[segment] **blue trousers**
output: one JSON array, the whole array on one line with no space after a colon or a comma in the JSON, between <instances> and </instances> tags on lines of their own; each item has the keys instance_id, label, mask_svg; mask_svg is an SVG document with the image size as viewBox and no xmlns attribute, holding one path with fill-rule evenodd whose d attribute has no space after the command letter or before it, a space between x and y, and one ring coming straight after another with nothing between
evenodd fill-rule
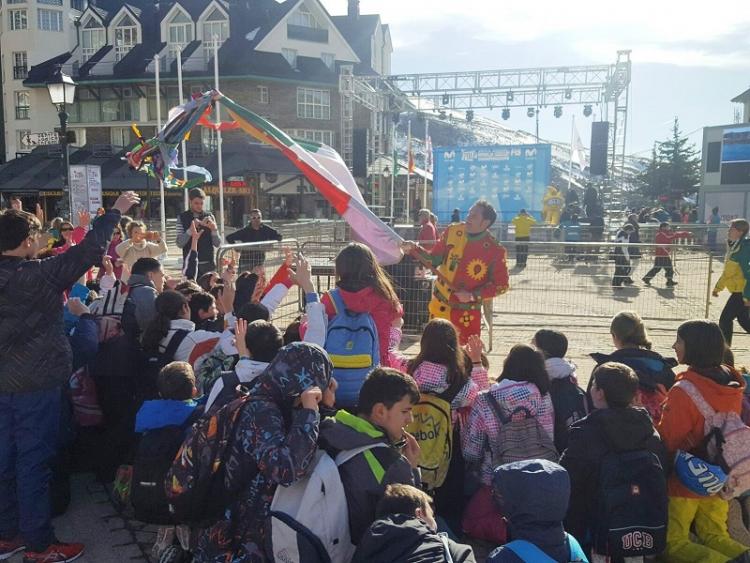
<instances>
[{"instance_id":1,"label":"blue trousers","mask_svg":"<svg viewBox=\"0 0 750 563\"><path fill-rule=\"evenodd\" d=\"M25 393L0 394L0 539L11 539L20 534L30 551L44 551L53 539L49 488L51 477L50 462L57 450L57 435L60 422L61 392L59 388Z\"/></svg>"}]
</instances>

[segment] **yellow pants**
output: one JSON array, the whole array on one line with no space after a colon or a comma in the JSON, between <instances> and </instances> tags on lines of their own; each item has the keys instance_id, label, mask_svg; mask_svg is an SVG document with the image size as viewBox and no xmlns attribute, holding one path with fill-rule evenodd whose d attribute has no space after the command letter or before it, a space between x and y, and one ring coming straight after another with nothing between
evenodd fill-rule
<instances>
[{"instance_id":1,"label":"yellow pants","mask_svg":"<svg viewBox=\"0 0 750 563\"><path fill-rule=\"evenodd\" d=\"M667 537L666 560L670 562L701 563L724 563L748 551L747 547L731 539L727 531L728 502L716 496L699 499L669 497L669 507ZM695 543L690 540L690 530L693 523L695 524L695 533L701 543Z\"/></svg>"}]
</instances>

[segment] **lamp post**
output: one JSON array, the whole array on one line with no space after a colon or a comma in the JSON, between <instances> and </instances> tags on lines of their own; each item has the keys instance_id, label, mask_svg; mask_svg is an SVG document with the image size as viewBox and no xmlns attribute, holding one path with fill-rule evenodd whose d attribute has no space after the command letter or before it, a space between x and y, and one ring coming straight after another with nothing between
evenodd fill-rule
<instances>
[{"instance_id":1,"label":"lamp post","mask_svg":"<svg viewBox=\"0 0 750 563\"><path fill-rule=\"evenodd\" d=\"M46 84L52 104L57 108L60 125L59 137L62 149L62 162L63 196L59 208L61 217L69 216L73 220L73 211L72 196L69 183L69 172L70 162L67 129L68 115L66 105L74 103L76 84L68 74L64 74L59 66L53 76Z\"/></svg>"}]
</instances>

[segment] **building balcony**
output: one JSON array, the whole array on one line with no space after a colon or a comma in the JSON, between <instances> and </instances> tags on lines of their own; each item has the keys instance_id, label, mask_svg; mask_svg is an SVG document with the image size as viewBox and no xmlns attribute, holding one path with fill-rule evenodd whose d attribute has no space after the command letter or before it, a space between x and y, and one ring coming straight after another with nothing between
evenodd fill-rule
<instances>
[{"instance_id":1,"label":"building balcony","mask_svg":"<svg viewBox=\"0 0 750 563\"><path fill-rule=\"evenodd\" d=\"M291 24L287 24L287 33L288 39L293 39L318 43L328 43L328 29L313 28Z\"/></svg>"}]
</instances>

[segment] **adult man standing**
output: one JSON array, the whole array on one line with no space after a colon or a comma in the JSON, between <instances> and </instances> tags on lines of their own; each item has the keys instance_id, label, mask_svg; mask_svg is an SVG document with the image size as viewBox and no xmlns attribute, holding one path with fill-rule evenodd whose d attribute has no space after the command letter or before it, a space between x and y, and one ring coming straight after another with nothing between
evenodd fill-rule
<instances>
[{"instance_id":1,"label":"adult man standing","mask_svg":"<svg viewBox=\"0 0 750 563\"><path fill-rule=\"evenodd\" d=\"M431 212L427 209L421 209L418 214L418 220L421 227L417 239L420 244L427 250L431 249L437 239L438 239L437 230L435 226L431 221Z\"/></svg>"},{"instance_id":2,"label":"adult man standing","mask_svg":"<svg viewBox=\"0 0 750 563\"><path fill-rule=\"evenodd\" d=\"M190 226L194 223L201 235L198 241L198 277L207 272L216 270L214 255L214 247L218 248L221 242L214 216L204 211L205 192L199 188L194 188L189 191L189 201L190 209L180 214L177 221L177 235L176 244L183 249L183 259L185 260L190 252L191 241Z\"/></svg>"},{"instance_id":3,"label":"adult man standing","mask_svg":"<svg viewBox=\"0 0 750 563\"><path fill-rule=\"evenodd\" d=\"M42 260L34 259L43 245L40 221L33 215L19 210L8 210L0 215L0 477L0 560L24 550L24 561L28 563L56 563L75 560L83 551L83 544L64 544L55 538L51 523L51 509L49 493L51 474L49 463L55 454L61 407L61 388L72 374L72 353L63 326L63 293L92 267L100 263L121 215L139 200L134 192L125 192L118 199L113 208L98 219L81 242L60 255Z\"/></svg>"},{"instance_id":4,"label":"adult man standing","mask_svg":"<svg viewBox=\"0 0 750 563\"><path fill-rule=\"evenodd\" d=\"M530 241L531 229L537 222L525 209L521 209L518 215L511 220L515 228L516 254L516 268L522 269L526 267L527 263L529 248L528 242Z\"/></svg>"},{"instance_id":5,"label":"adult man standing","mask_svg":"<svg viewBox=\"0 0 750 563\"><path fill-rule=\"evenodd\" d=\"M464 223L452 224L444 232L437 244L429 252L411 241L403 244L404 252L411 253L419 260L437 269L438 279L435 285L429 309L432 318L442 318L450 320L459 332L461 343L465 344L470 336L481 334L482 302L509 290L509 279L506 262L506 251L488 231L497 219L496 210L486 201L480 200L471 207Z\"/></svg>"},{"instance_id":6,"label":"adult man standing","mask_svg":"<svg viewBox=\"0 0 750 563\"><path fill-rule=\"evenodd\" d=\"M282 237L280 233L262 222L262 212L256 208L250 211L250 224L247 226L227 236L226 239L229 244L248 243L255 243L273 241L281 241ZM265 252L261 250L249 250L244 252L240 260L240 270L249 270L264 263L265 259Z\"/></svg>"}]
</instances>

